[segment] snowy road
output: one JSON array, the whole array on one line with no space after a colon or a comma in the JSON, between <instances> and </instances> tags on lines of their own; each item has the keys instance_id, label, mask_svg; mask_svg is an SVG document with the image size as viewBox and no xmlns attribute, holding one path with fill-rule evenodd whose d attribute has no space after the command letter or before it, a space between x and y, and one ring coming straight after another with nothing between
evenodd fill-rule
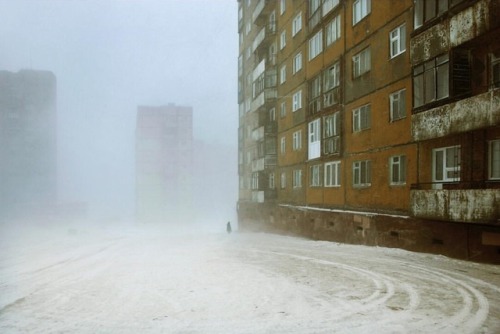
<instances>
[{"instance_id":1,"label":"snowy road","mask_svg":"<svg viewBox=\"0 0 500 334\"><path fill-rule=\"evenodd\" d=\"M201 234L145 230L129 227L119 232L112 229L94 228L39 228L35 230L17 229L3 227L0 232L0 333L500 333L500 267L453 260L443 257L391 249L344 245L267 234L211 233Z\"/></svg>"}]
</instances>

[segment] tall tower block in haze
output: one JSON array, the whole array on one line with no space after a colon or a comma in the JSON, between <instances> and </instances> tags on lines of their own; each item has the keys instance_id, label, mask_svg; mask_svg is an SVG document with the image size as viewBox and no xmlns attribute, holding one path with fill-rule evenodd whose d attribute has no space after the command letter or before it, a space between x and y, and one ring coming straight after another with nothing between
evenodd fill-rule
<instances>
[{"instance_id":1,"label":"tall tower block in haze","mask_svg":"<svg viewBox=\"0 0 500 334\"><path fill-rule=\"evenodd\" d=\"M192 170L193 150L193 112L191 107L170 105L154 107L150 106L139 106L137 116L136 139L136 215L139 222L149 222L175 224L182 223L190 220L193 207L193 174Z\"/></svg>"},{"instance_id":2,"label":"tall tower block in haze","mask_svg":"<svg viewBox=\"0 0 500 334\"><path fill-rule=\"evenodd\" d=\"M0 219L8 217L14 217L31 213L35 214L46 213L55 206L57 199L57 124L56 101L56 78L53 73L46 71L23 70L16 73L5 71L0 71Z\"/></svg>"}]
</instances>

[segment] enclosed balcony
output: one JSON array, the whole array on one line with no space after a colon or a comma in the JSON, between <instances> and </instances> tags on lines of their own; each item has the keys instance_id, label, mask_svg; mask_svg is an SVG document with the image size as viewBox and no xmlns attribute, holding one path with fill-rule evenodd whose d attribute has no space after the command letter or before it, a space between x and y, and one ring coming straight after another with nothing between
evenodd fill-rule
<instances>
[{"instance_id":1,"label":"enclosed balcony","mask_svg":"<svg viewBox=\"0 0 500 334\"><path fill-rule=\"evenodd\" d=\"M429 184L414 186L410 193L410 207L411 215L417 218L460 222L490 224L496 224L500 223L500 182L480 182L478 183L455 183L441 184L440 187L435 187L434 184ZM443 188L441 189L432 189L434 188Z\"/></svg>"},{"instance_id":2,"label":"enclosed balcony","mask_svg":"<svg viewBox=\"0 0 500 334\"><path fill-rule=\"evenodd\" d=\"M438 138L446 136L480 129L498 125L500 118L500 89L494 89L482 94L431 109L412 115L412 136L415 141L420 141Z\"/></svg>"},{"instance_id":3,"label":"enclosed balcony","mask_svg":"<svg viewBox=\"0 0 500 334\"><path fill-rule=\"evenodd\" d=\"M275 4L276 4L274 0L260 0L257 4L252 14L252 19L254 24L261 26L267 22L269 21L269 16L273 9Z\"/></svg>"},{"instance_id":4,"label":"enclosed balcony","mask_svg":"<svg viewBox=\"0 0 500 334\"><path fill-rule=\"evenodd\" d=\"M260 48L265 48L267 52L267 48L274 40L274 39L276 32L276 23L274 22L270 22L265 25L258 33L255 38L252 44L252 52L259 52Z\"/></svg>"}]
</instances>

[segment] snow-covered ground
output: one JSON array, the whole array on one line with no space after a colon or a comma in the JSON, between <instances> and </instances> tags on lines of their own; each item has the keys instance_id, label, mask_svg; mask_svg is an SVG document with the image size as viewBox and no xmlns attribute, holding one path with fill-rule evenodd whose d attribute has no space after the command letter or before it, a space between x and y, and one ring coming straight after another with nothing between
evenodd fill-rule
<instances>
[{"instance_id":1,"label":"snow-covered ground","mask_svg":"<svg viewBox=\"0 0 500 334\"><path fill-rule=\"evenodd\" d=\"M174 231L129 226L123 227L40 226L36 228L0 226L0 333L500 333L500 266L470 263L433 255L413 253L400 250L347 245L267 234L225 233L223 222L219 231Z\"/></svg>"}]
</instances>

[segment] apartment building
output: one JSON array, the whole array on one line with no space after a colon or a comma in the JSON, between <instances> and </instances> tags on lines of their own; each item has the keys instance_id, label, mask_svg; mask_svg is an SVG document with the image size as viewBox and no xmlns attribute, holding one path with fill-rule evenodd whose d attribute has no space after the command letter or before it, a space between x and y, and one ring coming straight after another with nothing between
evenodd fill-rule
<instances>
[{"instance_id":1,"label":"apartment building","mask_svg":"<svg viewBox=\"0 0 500 334\"><path fill-rule=\"evenodd\" d=\"M57 199L57 117L56 96L57 86L55 74L48 71L23 70L16 72L0 71L0 219L23 218L32 215L39 217L49 215L56 205Z\"/></svg>"},{"instance_id":2,"label":"apartment building","mask_svg":"<svg viewBox=\"0 0 500 334\"><path fill-rule=\"evenodd\" d=\"M191 107L177 106L173 104L163 106L139 106L137 114L136 141L136 217L139 222L150 223L172 224L184 223L191 220L193 209L193 123L193 113Z\"/></svg>"},{"instance_id":3,"label":"apartment building","mask_svg":"<svg viewBox=\"0 0 500 334\"><path fill-rule=\"evenodd\" d=\"M241 228L266 230L297 234L314 238L360 244L397 247L483 261L500 262L499 156L498 41L498 1L411 1L331 0L287 1L239 0L240 55L239 64L239 103L240 109L239 154L240 193L238 211Z\"/></svg>"}]
</instances>

